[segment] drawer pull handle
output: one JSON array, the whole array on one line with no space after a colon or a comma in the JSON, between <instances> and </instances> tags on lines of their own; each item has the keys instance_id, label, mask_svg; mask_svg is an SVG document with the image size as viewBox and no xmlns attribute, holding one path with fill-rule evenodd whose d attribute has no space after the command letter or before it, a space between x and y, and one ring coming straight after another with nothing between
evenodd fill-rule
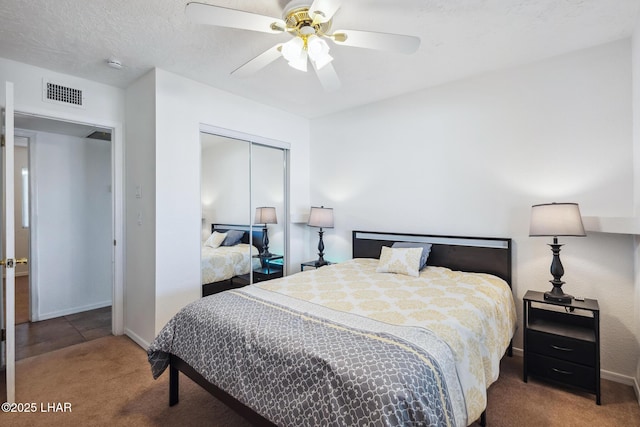
<instances>
[{"instance_id":1,"label":"drawer pull handle","mask_svg":"<svg viewBox=\"0 0 640 427\"><path fill-rule=\"evenodd\" d=\"M567 375L573 375L573 372L562 370L556 368L552 368L553 371L560 374Z\"/></svg>"},{"instance_id":2,"label":"drawer pull handle","mask_svg":"<svg viewBox=\"0 0 640 427\"><path fill-rule=\"evenodd\" d=\"M568 352L571 352L575 350L571 348L561 347L554 345L550 345L550 347L556 350Z\"/></svg>"}]
</instances>

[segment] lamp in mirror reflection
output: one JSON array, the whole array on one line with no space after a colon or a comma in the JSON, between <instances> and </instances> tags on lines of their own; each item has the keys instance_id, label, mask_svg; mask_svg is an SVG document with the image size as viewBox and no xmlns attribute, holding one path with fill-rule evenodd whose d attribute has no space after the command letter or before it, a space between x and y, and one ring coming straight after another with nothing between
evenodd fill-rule
<instances>
[{"instance_id":1,"label":"lamp in mirror reflection","mask_svg":"<svg viewBox=\"0 0 640 427\"><path fill-rule=\"evenodd\" d=\"M311 207L308 223L307 225L313 227L319 227L319 234L318 253L319 257L315 264L316 267L327 265L327 261L324 260L323 228L334 228L334 223L333 208L326 208L323 206L318 207Z\"/></svg>"},{"instance_id":2,"label":"lamp in mirror reflection","mask_svg":"<svg viewBox=\"0 0 640 427\"><path fill-rule=\"evenodd\" d=\"M553 257L550 271L553 278L550 282L553 286L552 290L545 292L544 298L551 301L563 303L571 303L573 296L563 292L562 286L565 282L561 280L564 273L564 269L559 257L560 249L562 245L558 243L558 236L570 236L585 237L585 232L579 208L578 203L551 203L547 204L532 205L529 236L553 236L553 243L549 244L553 253Z\"/></svg>"},{"instance_id":3,"label":"lamp in mirror reflection","mask_svg":"<svg viewBox=\"0 0 640 427\"><path fill-rule=\"evenodd\" d=\"M263 246L259 257L265 258L273 256L269 251L268 246L269 245L268 232L267 224L277 224L277 220L276 211L275 207L257 207L256 210L254 222L256 224L264 224L263 229Z\"/></svg>"}]
</instances>

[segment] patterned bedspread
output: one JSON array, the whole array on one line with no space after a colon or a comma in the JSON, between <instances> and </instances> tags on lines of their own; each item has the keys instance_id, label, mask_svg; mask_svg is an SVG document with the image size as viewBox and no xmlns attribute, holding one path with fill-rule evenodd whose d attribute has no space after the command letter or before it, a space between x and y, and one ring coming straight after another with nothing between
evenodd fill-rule
<instances>
[{"instance_id":1,"label":"patterned bedspread","mask_svg":"<svg viewBox=\"0 0 640 427\"><path fill-rule=\"evenodd\" d=\"M260 260L251 256L258 254L258 249L250 245L241 243L233 246L222 246L215 248L203 245L201 249L201 270L202 284L206 284L228 279L235 276L246 274L253 268L259 268Z\"/></svg>"},{"instance_id":2,"label":"patterned bedspread","mask_svg":"<svg viewBox=\"0 0 640 427\"><path fill-rule=\"evenodd\" d=\"M500 360L515 330L516 316L512 293L505 282L491 275L457 272L438 267L424 268L417 278L392 273L375 273L378 260L357 259L218 294L192 303L175 316L160 333L149 349L149 357L155 377L166 368L169 352L179 356L209 380L279 425L404 425L408 424L465 426L477 419L486 406L486 390L498 377ZM414 371L424 382L409 373ZM402 368L395 364L402 359ZM371 353L360 353L365 348Z\"/></svg>"},{"instance_id":3,"label":"patterned bedspread","mask_svg":"<svg viewBox=\"0 0 640 427\"><path fill-rule=\"evenodd\" d=\"M240 290L224 292L192 303L175 316L162 330L148 351L154 377L158 377L168 366L170 353L180 357L207 379L276 424L282 426L389 426L412 425L437 426L466 426L464 407L456 406L461 394L450 350L446 344L424 329L412 328L412 342L387 332L376 332L350 327L343 322L339 323L273 303Z\"/></svg>"},{"instance_id":4,"label":"patterned bedspread","mask_svg":"<svg viewBox=\"0 0 640 427\"><path fill-rule=\"evenodd\" d=\"M427 267L420 272L420 277L414 278L406 275L375 272L378 260L372 259L355 259L346 262L300 273L280 279L259 283L257 287L293 297L293 301L302 300L344 312L350 313L389 324L424 328L433 332L451 347L464 393L469 422L478 418L486 406L486 389L498 378L500 361L515 331L517 321L515 307L511 290L505 282L492 275L453 271L440 267Z\"/></svg>"}]
</instances>

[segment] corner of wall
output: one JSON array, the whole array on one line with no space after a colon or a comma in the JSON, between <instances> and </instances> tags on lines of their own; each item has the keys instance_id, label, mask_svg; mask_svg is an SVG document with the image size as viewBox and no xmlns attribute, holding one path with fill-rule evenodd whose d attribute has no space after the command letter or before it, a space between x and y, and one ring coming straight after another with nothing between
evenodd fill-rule
<instances>
[{"instance_id":1,"label":"corner of wall","mask_svg":"<svg viewBox=\"0 0 640 427\"><path fill-rule=\"evenodd\" d=\"M125 328L125 333L141 345L152 341L155 335L156 298L155 291L155 224L154 220L155 206L155 172L156 108L155 87L156 81L154 69L134 82L126 89L125 100L125 114L126 120L125 135L126 143L124 154L125 236Z\"/></svg>"},{"instance_id":2,"label":"corner of wall","mask_svg":"<svg viewBox=\"0 0 640 427\"><path fill-rule=\"evenodd\" d=\"M636 19L636 23L632 37L632 78L633 144L633 152L634 174L633 180L634 210L636 216L640 216L640 13ZM634 237L634 251L635 299L634 306L636 331L635 332L636 340L640 348L640 236ZM636 395L640 404L640 356L639 354L635 375L635 387Z\"/></svg>"}]
</instances>

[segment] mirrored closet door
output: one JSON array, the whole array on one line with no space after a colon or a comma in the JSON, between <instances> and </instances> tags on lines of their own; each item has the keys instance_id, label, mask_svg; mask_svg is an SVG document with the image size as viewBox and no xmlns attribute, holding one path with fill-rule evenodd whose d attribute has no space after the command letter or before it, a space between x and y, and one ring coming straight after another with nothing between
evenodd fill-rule
<instances>
[{"instance_id":1,"label":"mirrored closet door","mask_svg":"<svg viewBox=\"0 0 640 427\"><path fill-rule=\"evenodd\" d=\"M260 257L260 267L253 270L253 283L282 277L284 273L284 268L286 233L286 191L286 155L285 150L253 143L251 149L251 189L252 211L255 211L254 226L260 228L262 239Z\"/></svg>"},{"instance_id":2,"label":"mirrored closet door","mask_svg":"<svg viewBox=\"0 0 640 427\"><path fill-rule=\"evenodd\" d=\"M283 276L285 271L288 223L287 168L288 149L282 143L274 142L275 146L257 142L252 137L238 138L234 136L225 135L226 131L220 129L220 134L209 131L201 133L201 201L202 213L201 236L201 276L203 296L246 285Z\"/></svg>"}]
</instances>

